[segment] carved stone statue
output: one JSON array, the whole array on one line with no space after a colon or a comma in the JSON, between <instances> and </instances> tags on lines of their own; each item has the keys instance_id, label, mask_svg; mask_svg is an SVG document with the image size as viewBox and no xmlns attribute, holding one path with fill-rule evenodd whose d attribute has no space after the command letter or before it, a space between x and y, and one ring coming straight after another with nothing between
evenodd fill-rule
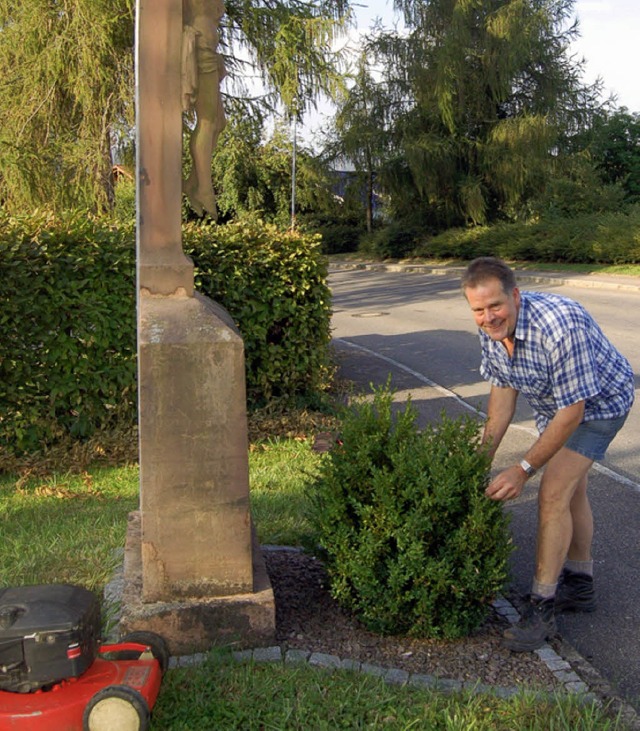
<instances>
[{"instance_id":1,"label":"carved stone statue","mask_svg":"<svg viewBox=\"0 0 640 731\"><path fill-rule=\"evenodd\" d=\"M196 124L191 134L189 147L193 165L188 178L183 181L183 189L193 210L200 216L206 211L214 220L217 216L216 201L211 178L211 159L219 136L226 124L220 89L220 83L225 75L223 56L217 52L219 37L218 27L225 10L223 0L183 0L182 86L183 111L195 113Z\"/></svg>"}]
</instances>

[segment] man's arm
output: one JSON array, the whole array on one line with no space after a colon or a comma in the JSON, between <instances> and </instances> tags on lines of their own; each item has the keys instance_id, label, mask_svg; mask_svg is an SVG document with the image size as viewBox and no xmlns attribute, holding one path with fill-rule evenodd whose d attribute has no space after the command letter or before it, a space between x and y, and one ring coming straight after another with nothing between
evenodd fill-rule
<instances>
[{"instance_id":1,"label":"man's arm","mask_svg":"<svg viewBox=\"0 0 640 731\"><path fill-rule=\"evenodd\" d=\"M583 420L584 412L584 401L580 401L558 411L530 450L524 455L524 459L536 469L540 469L562 448L567 440ZM491 482L486 491L487 496L495 500L503 500L515 498L520 494L528 476L519 464L503 471Z\"/></svg>"},{"instance_id":2,"label":"man's arm","mask_svg":"<svg viewBox=\"0 0 640 731\"><path fill-rule=\"evenodd\" d=\"M488 446L488 452L492 459L501 442L514 415L518 393L515 389L508 387L500 387L492 385L490 391L487 413L487 418L481 443Z\"/></svg>"}]
</instances>

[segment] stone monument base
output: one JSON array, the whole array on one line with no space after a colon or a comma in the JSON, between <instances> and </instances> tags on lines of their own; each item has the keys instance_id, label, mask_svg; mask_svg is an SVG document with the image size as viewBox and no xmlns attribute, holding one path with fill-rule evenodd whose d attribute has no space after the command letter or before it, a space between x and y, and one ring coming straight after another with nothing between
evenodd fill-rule
<instances>
[{"instance_id":1,"label":"stone monument base","mask_svg":"<svg viewBox=\"0 0 640 731\"><path fill-rule=\"evenodd\" d=\"M121 635L138 630L151 631L162 636L168 644L171 655L176 656L208 651L214 647L232 646L235 650L272 645L275 640L275 600L262 555L254 533L253 538L253 560L254 592L218 597L204 597L172 602L142 602L141 520L139 512L130 513L129 519L124 561L124 581L120 625Z\"/></svg>"}]
</instances>

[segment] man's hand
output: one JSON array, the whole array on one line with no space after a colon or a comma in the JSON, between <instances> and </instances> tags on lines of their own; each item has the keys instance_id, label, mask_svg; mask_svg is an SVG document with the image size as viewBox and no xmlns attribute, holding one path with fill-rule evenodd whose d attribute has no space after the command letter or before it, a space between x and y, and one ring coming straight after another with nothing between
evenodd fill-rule
<instances>
[{"instance_id":1,"label":"man's hand","mask_svg":"<svg viewBox=\"0 0 640 731\"><path fill-rule=\"evenodd\" d=\"M520 494L527 480L527 476L523 470L519 465L515 465L498 474L496 478L492 480L485 492L486 496L493 500L507 500L517 498Z\"/></svg>"}]
</instances>

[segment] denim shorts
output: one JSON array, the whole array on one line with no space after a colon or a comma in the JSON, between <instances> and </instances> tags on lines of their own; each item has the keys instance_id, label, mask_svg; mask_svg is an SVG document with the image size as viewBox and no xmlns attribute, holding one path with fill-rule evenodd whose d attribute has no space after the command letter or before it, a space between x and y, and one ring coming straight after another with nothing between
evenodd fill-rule
<instances>
[{"instance_id":1,"label":"denim shorts","mask_svg":"<svg viewBox=\"0 0 640 731\"><path fill-rule=\"evenodd\" d=\"M603 459L608 447L627 419L628 413L618 418L595 420L581 423L566 442L564 446L594 461Z\"/></svg>"}]
</instances>

